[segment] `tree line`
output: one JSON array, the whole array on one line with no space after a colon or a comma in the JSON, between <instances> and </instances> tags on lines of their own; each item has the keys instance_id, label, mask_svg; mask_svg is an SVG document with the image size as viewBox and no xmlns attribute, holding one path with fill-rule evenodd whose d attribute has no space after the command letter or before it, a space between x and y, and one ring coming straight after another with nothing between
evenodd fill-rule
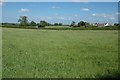
<instances>
[{"instance_id":1,"label":"tree line","mask_svg":"<svg viewBox=\"0 0 120 80\"><path fill-rule=\"evenodd\" d=\"M60 23L57 23L51 24L43 20L38 23L36 23L33 21L32 20L29 24L27 17L28 16L20 16L20 19L19 17L18 22L20 22L20 25L23 26L36 26L40 27L51 26L62 26L64 24Z\"/></svg>"},{"instance_id":2,"label":"tree line","mask_svg":"<svg viewBox=\"0 0 120 80\"><path fill-rule=\"evenodd\" d=\"M8 23L4 23L1 25L7 25L11 26L9 25L15 26L13 25L22 26L36 26L40 27L51 26L67 26L62 24L63 23L57 23L51 24L43 20L38 23L37 23L34 21L29 22L27 18L27 16L20 16L20 19L19 17L18 22L21 24L17 24L11 23L13 24ZM86 28L91 27L96 27L98 26L94 26L89 23L82 21L81 21L77 23L74 21L72 21L70 25L66 25L72 27L82 27ZM120 24L116 23L113 25L118 27L119 26L120 28ZM110 25L109 27L111 27ZM113 26L112 25L112 27L113 27Z\"/></svg>"},{"instance_id":3,"label":"tree line","mask_svg":"<svg viewBox=\"0 0 120 80\"><path fill-rule=\"evenodd\" d=\"M20 19L19 17L18 22L20 22L20 25L23 26L29 26L27 25L34 26L42 27L49 26L63 26L63 24L61 23L57 23L51 24L45 21L40 21L40 23L36 23L33 21L32 21L29 23L26 16L20 16ZM71 21L73 22L68 26L72 27L76 27L85 26L85 28L88 24L89 26L89 23L82 21L81 21L76 25L75 21Z\"/></svg>"}]
</instances>

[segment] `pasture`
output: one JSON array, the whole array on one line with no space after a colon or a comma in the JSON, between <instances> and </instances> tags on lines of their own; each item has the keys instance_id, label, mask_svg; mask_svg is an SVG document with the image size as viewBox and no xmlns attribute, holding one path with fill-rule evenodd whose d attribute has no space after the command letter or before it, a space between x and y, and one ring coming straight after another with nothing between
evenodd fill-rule
<instances>
[{"instance_id":1,"label":"pasture","mask_svg":"<svg viewBox=\"0 0 120 80\"><path fill-rule=\"evenodd\" d=\"M52 30L32 29L23 29L7 28L3 28L2 31L3 36L2 39L2 54L3 60L2 71L2 77L5 78L96 78L110 76L114 77L113 73L114 75L118 70L118 31L112 30Z\"/></svg>"},{"instance_id":2,"label":"pasture","mask_svg":"<svg viewBox=\"0 0 120 80\"><path fill-rule=\"evenodd\" d=\"M47 26L44 28L71 28L73 27L65 26Z\"/></svg>"}]
</instances>

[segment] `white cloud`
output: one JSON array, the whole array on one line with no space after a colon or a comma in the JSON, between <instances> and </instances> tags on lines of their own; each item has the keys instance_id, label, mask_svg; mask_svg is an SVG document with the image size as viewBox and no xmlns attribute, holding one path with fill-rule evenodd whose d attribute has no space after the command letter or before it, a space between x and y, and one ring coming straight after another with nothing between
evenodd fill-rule
<instances>
[{"instance_id":1,"label":"white cloud","mask_svg":"<svg viewBox=\"0 0 120 80\"><path fill-rule=\"evenodd\" d=\"M45 18L49 20L52 20L54 18L46 16Z\"/></svg>"},{"instance_id":2,"label":"white cloud","mask_svg":"<svg viewBox=\"0 0 120 80\"><path fill-rule=\"evenodd\" d=\"M3 2L1 0L0 2L0 6L3 6Z\"/></svg>"},{"instance_id":3,"label":"white cloud","mask_svg":"<svg viewBox=\"0 0 120 80\"><path fill-rule=\"evenodd\" d=\"M97 17L101 18L99 17L104 18L113 20L117 20L118 19L118 15L120 15L120 13L107 14L103 13L102 14L94 13L95 14L90 14L95 17Z\"/></svg>"},{"instance_id":4,"label":"white cloud","mask_svg":"<svg viewBox=\"0 0 120 80\"><path fill-rule=\"evenodd\" d=\"M86 4L91 2L87 1L84 1L86 2L82 2L80 3L85 3Z\"/></svg>"},{"instance_id":5,"label":"white cloud","mask_svg":"<svg viewBox=\"0 0 120 80\"><path fill-rule=\"evenodd\" d=\"M92 16L95 16L95 17L107 17L110 16L110 15L107 14L95 14L96 13L92 14ZM112 16L112 15L111 15Z\"/></svg>"},{"instance_id":6,"label":"white cloud","mask_svg":"<svg viewBox=\"0 0 120 80\"><path fill-rule=\"evenodd\" d=\"M76 14L73 16L78 17L78 15Z\"/></svg>"},{"instance_id":7,"label":"white cloud","mask_svg":"<svg viewBox=\"0 0 120 80\"><path fill-rule=\"evenodd\" d=\"M82 0L71 0L75 2L80 2Z\"/></svg>"},{"instance_id":8,"label":"white cloud","mask_svg":"<svg viewBox=\"0 0 120 80\"><path fill-rule=\"evenodd\" d=\"M56 17L44 16L30 16L27 18L34 19L35 19L39 21L40 20L51 20L49 21L54 20L71 20L71 18L70 17L64 18L66 17Z\"/></svg>"},{"instance_id":9,"label":"white cloud","mask_svg":"<svg viewBox=\"0 0 120 80\"><path fill-rule=\"evenodd\" d=\"M0 6L2 6L2 2L0 2Z\"/></svg>"},{"instance_id":10,"label":"white cloud","mask_svg":"<svg viewBox=\"0 0 120 80\"><path fill-rule=\"evenodd\" d=\"M65 19L64 17L58 17L58 19L62 20L66 20Z\"/></svg>"},{"instance_id":11,"label":"white cloud","mask_svg":"<svg viewBox=\"0 0 120 80\"><path fill-rule=\"evenodd\" d=\"M105 13L101 14L94 14L96 13L92 14L92 16L98 18L96 19L101 19L102 22L102 20L105 21L103 20L108 21L117 21L117 15L115 14L103 14Z\"/></svg>"},{"instance_id":12,"label":"white cloud","mask_svg":"<svg viewBox=\"0 0 120 80\"><path fill-rule=\"evenodd\" d=\"M110 19L114 20L115 18L114 17L110 17Z\"/></svg>"},{"instance_id":13,"label":"white cloud","mask_svg":"<svg viewBox=\"0 0 120 80\"><path fill-rule=\"evenodd\" d=\"M67 20L74 20L70 17L68 17Z\"/></svg>"},{"instance_id":14,"label":"white cloud","mask_svg":"<svg viewBox=\"0 0 120 80\"><path fill-rule=\"evenodd\" d=\"M20 9L22 10L18 11L19 12L29 12L29 9Z\"/></svg>"},{"instance_id":15,"label":"white cloud","mask_svg":"<svg viewBox=\"0 0 120 80\"><path fill-rule=\"evenodd\" d=\"M52 20L54 18L47 16L33 16L29 15L28 19L29 17L32 21L34 19L39 21L40 20Z\"/></svg>"},{"instance_id":16,"label":"white cloud","mask_svg":"<svg viewBox=\"0 0 120 80\"><path fill-rule=\"evenodd\" d=\"M96 14L92 14L92 16L96 16Z\"/></svg>"},{"instance_id":17,"label":"white cloud","mask_svg":"<svg viewBox=\"0 0 120 80\"><path fill-rule=\"evenodd\" d=\"M52 8L60 8L57 6L52 6Z\"/></svg>"},{"instance_id":18,"label":"white cloud","mask_svg":"<svg viewBox=\"0 0 120 80\"><path fill-rule=\"evenodd\" d=\"M104 16L102 17L106 17L108 16Z\"/></svg>"},{"instance_id":19,"label":"white cloud","mask_svg":"<svg viewBox=\"0 0 120 80\"><path fill-rule=\"evenodd\" d=\"M83 11L91 11L87 8L82 8L84 9L80 9Z\"/></svg>"}]
</instances>

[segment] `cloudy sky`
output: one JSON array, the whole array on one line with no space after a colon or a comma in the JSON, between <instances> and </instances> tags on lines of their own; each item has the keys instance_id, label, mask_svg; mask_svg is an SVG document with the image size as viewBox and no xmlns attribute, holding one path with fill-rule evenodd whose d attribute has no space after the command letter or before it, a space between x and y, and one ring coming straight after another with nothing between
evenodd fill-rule
<instances>
[{"instance_id":1,"label":"cloudy sky","mask_svg":"<svg viewBox=\"0 0 120 80\"><path fill-rule=\"evenodd\" d=\"M97 23L95 22L103 23L107 23L113 24L118 22L118 14L119 16L118 9L118 2L6 2L1 5L3 10L2 13L3 14L2 17L3 20L1 21L6 22L17 23L19 16L27 16L29 21L35 20L33 21L38 22L41 20L45 20L50 23L54 23L59 22L66 24L70 24L72 20L73 21L77 22L80 21L84 21L92 23Z\"/></svg>"}]
</instances>

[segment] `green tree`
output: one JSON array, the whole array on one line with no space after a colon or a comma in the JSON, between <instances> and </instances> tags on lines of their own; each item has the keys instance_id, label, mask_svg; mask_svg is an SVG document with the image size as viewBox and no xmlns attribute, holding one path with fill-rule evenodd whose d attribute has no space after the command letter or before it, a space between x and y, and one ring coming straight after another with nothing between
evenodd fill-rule
<instances>
[{"instance_id":1,"label":"green tree","mask_svg":"<svg viewBox=\"0 0 120 80\"><path fill-rule=\"evenodd\" d=\"M120 26L120 24L116 23L115 22L114 26Z\"/></svg>"},{"instance_id":2,"label":"green tree","mask_svg":"<svg viewBox=\"0 0 120 80\"><path fill-rule=\"evenodd\" d=\"M58 26L59 24L58 23L54 23L54 26Z\"/></svg>"},{"instance_id":3,"label":"green tree","mask_svg":"<svg viewBox=\"0 0 120 80\"><path fill-rule=\"evenodd\" d=\"M75 25L75 21L72 21L70 27L74 27Z\"/></svg>"},{"instance_id":4,"label":"green tree","mask_svg":"<svg viewBox=\"0 0 120 80\"><path fill-rule=\"evenodd\" d=\"M38 27L44 27L48 25L49 24L45 21L40 21L40 23Z\"/></svg>"},{"instance_id":5,"label":"green tree","mask_svg":"<svg viewBox=\"0 0 120 80\"><path fill-rule=\"evenodd\" d=\"M53 24L49 23L48 22L48 26L51 26Z\"/></svg>"},{"instance_id":6,"label":"green tree","mask_svg":"<svg viewBox=\"0 0 120 80\"><path fill-rule=\"evenodd\" d=\"M27 16L20 16L19 20L18 18L18 23L19 21L22 26L27 26L28 24Z\"/></svg>"},{"instance_id":7,"label":"green tree","mask_svg":"<svg viewBox=\"0 0 120 80\"><path fill-rule=\"evenodd\" d=\"M32 26L36 26L36 23L33 21L31 21L30 24Z\"/></svg>"},{"instance_id":8,"label":"green tree","mask_svg":"<svg viewBox=\"0 0 120 80\"><path fill-rule=\"evenodd\" d=\"M87 27L86 26L86 22L82 21L81 20L78 24L78 27L83 26Z\"/></svg>"},{"instance_id":9,"label":"green tree","mask_svg":"<svg viewBox=\"0 0 120 80\"><path fill-rule=\"evenodd\" d=\"M64 24L60 23L59 22L59 26L62 26Z\"/></svg>"}]
</instances>

